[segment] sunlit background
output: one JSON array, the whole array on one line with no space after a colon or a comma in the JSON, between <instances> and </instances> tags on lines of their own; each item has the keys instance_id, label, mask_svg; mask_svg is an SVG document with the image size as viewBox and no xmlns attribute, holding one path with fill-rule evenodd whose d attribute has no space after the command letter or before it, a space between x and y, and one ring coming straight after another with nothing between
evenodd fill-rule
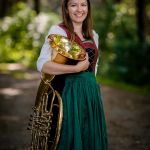
<instances>
[{"instance_id":1,"label":"sunlit background","mask_svg":"<svg viewBox=\"0 0 150 150\"><path fill-rule=\"evenodd\" d=\"M142 112L144 116L148 116L150 110L149 106L150 88L150 10L150 0L91 0L92 4L92 12L94 24L94 28L99 35L100 60L98 68L97 79L98 83L103 84L104 99L111 99L105 102L106 108L106 113L108 116L108 122L110 139L110 150L131 150L130 146L133 146L132 150L147 150L148 144L139 138L150 128L150 125L147 121L139 126L145 130L138 135L130 134L129 139L123 134L118 140L116 137L117 142L113 140L113 136L117 136L117 133L122 129L120 124L115 124L116 120L126 115L127 111L126 109L130 109L128 116L133 115L129 120L138 118L138 122L142 117L141 113L139 116L138 112ZM62 0L1 0L0 3L0 116L0 130L1 135L0 142L0 149L12 149L16 150L25 149L29 142L28 133L24 133L24 128L27 124L28 117L31 112L31 106L33 105L36 92L40 78L40 74L36 70L36 61L39 54L46 35L51 25L61 22L61 10L60 6ZM128 143L131 137L135 142L126 145L126 141ZM114 112L113 117L109 117L110 110ZM133 129L134 124L130 125L130 121L127 123ZM22 123L17 125L18 131L15 125L19 122ZM15 138L11 139L11 133ZM6 141L11 144L7 146ZM123 98L124 103L120 102ZM120 90L124 90L124 94ZM117 107L114 111L113 107ZM111 127L115 125L115 129ZM18 138L14 136L18 134ZM118 142L118 146L114 145ZM147 144L147 147L142 146ZM21 141L25 138L24 142ZM144 109L147 112L143 112ZM137 124L135 119L135 125ZM140 105L144 108L139 107Z\"/></svg>"}]
</instances>

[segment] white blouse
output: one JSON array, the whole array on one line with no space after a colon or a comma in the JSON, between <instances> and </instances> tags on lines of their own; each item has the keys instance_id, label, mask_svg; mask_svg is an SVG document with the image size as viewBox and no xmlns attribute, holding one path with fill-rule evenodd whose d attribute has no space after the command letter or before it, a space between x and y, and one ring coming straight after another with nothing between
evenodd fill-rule
<instances>
[{"instance_id":1,"label":"white blouse","mask_svg":"<svg viewBox=\"0 0 150 150\"><path fill-rule=\"evenodd\" d=\"M48 37L48 35L53 34L57 34L67 37L67 35L65 31L60 27L57 25L53 25L50 29L46 37L45 36L45 41L43 45L39 56L37 60L37 69L40 73L41 72L43 65L46 61L51 60L52 53L52 49L49 44ZM98 38L99 38L97 33L93 30L94 40L96 44L96 45L98 49ZM95 69L97 73L98 61L98 59L97 62L96 67Z\"/></svg>"}]
</instances>

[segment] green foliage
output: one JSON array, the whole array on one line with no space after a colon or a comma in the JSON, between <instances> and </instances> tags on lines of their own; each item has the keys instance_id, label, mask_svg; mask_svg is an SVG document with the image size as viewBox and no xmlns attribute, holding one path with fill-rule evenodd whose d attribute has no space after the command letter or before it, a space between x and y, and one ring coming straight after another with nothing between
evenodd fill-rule
<instances>
[{"instance_id":1,"label":"green foliage","mask_svg":"<svg viewBox=\"0 0 150 150\"><path fill-rule=\"evenodd\" d=\"M128 83L121 81L116 82L116 81L109 78L104 77L100 76L97 76L97 81L99 84L103 84L108 86L113 87L124 90L130 92L142 95L149 96L150 96L149 89L149 87L147 86L143 86L141 89L141 86L139 86Z\"/></svg>"},{"instance_id":2,"label":"green foliage","mask_svg":"<svg viewBox=\"0 0 150 150\"><path fill-rule=\"evenodd\" d=\"M137 26L136 15L135 0L132 1L128 0L121 1L120 3L116 3L112 0L106 0L100 2L100 6L93 6L94 26L95 30L98 32L100 39L100 47L101 51L100 56L100 64L98 70L98 75L118 81L122 81L139 85L148 85L150 88L150 78L149 80L150 72L149 70L150 66L150 35L146 34L147 43L139 43L137 35ZM47 33L50 26L58 21L59 17L53 13L41 13L38 15L25 4L23 3L17 3L10 11L12 15L4 17L0 22L0 44L0 63L7 62L18 62L23 63L26 65L35 66L35 61L36 61L43 43L44 42L44 38ZM146 5L146 9L147 11L150 5ZM146 13L147 21L148 19L148 10ZM149 32L148 26L146 26L146 30Z\"/></svg>"},{"instance_id":3,"label":"green foliage","mask_svg":"<svg viewBox=\"0 0 150 150\"><path fill-rule=\"evenodd\" d=\"M100 47L102 56L100 60L100 66L98 70L98 74L105 77L118 81L122 81L138 85L142 85L143 86L148 84L150 88L150 78L149 80L150 72L149 70L150 66L150 43L139 43L137 35L136 9L133 1L129 1L127 0L120 3L113 4L115 3L111 0L106 0L105 3L101 3L101 5L99 9L96 7L92 10L94 10L93 16L94 14L94 26L100 37ZM97 12L96 10L101 10Z\"/></svg>"},{"instance_id":4,"label":"green foliage","mask_svg":"<svg viewBox=\"0 0 150 150\"><path fill-rule=\"evenodd\" d=\"M125 44L123 48L121 44L122 43L116 44L115 51L116 56L113 63L110 64L111 68L109 71L109 74L116 74L118 75L114 78L117 80L119 79L122 80L126 81L126 82L135 84L140 85L150 84L150 80L149 78L150 74L149 70L150 66L149 57L150 59L150 50L149 52L150 46L147 45L147 46L143 48L143 46L139 43L130 43L126 45Z\"/></svg>"},{"instance_id":5,"label":"green foliage","mask_svg":"<svg viewBox=\"0 0 150 150\"><path fill-rule=\"evenodd\" d=\"M1 20L0 21L0 27L1 25L0 32L0 38L1 36L0 43L0 63L5 62L18 62L22 63L26 65L35 66L35 62L39 54L39 52L41 48L44 41L44 38L50 26L54 23L58 21L58 16L52 13L47 14L41 13L40 14L36 16L36 13L27 6L26 4L22 3L18 3L12 8L11 13L11 15L6 17Z\"/></svg>"},{"instance_id":6,"label":"green foliage","mask_svg":"<svg viewBox=\"0 0 150 150\"><path fill-rule=\"evenodd\" d=\"M115 13L113 5L112 0L108 1L110 2L105 1L107 2L103 3L99 6L94 6L92 12L93 12L94 24L94 29L96 30L100 37L100 45L101 49L103 49L107 50L107 46L110 46L106 43L107 38L107 34L109 33L111 27L111 23L113 20L115 16Z\"/></svg>"}]
</instances>

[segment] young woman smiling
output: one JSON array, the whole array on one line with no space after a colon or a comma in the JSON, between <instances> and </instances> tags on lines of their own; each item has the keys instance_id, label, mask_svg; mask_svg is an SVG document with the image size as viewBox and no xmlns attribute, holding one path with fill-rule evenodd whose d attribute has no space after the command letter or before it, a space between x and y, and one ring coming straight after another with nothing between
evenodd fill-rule
<instances>
[{"instance_id":1,"label":"young woman smiling","mask_svg":"<svg viewBox=\"0 0 150 150\"><path fill-rule=\"evenodd\" d=\"M98 85L97 85L95 76L96 74L98 59L98 34L93 30L92 26L91 7L90 0L62 0L62 23L57 25L53 25L50 29L47 36L52 34L57 34L68 37L70 40L74 40L76 42L86 50L86 60L80 61L75 65L59 64L51 61L52 52L52 48L49 46L49 42L47 37L43 46L39 57L37 61L37 67L40 72L57 75L59 76L58 81L64 83L59 92L61 95L63 103L63 119L61 133L58 145L57 146L57 150L107 150L107 135L105 118L101 96L100 90Z\"/></svg>"}]
</instances>

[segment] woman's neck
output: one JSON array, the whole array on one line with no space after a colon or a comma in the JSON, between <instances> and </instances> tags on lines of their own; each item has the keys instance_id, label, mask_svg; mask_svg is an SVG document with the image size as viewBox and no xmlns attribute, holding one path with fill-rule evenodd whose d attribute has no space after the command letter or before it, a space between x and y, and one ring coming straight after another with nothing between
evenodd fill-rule
<instances>
[{"instance_id":1,"label":"woman's neck","mask_svg":"<svg viewBox=\"0 0 150 150\"><path fill-rule=\"evenodd\" d=\"M82 34L82 24L80 23L81 24L75 23L73 23L74 31L74 32L78 34Z\"/></svg>"},{"instance_id":2,"label":"woman's neck","mask_svg":"<svg viewBox=\"0 0 150 150\"><path fill-rule=\"evenodd\" d=\"M83 36L82 28L82 24L73 23L74 31L82 41L85 40Z\"/></svg>"}]
</instances>

